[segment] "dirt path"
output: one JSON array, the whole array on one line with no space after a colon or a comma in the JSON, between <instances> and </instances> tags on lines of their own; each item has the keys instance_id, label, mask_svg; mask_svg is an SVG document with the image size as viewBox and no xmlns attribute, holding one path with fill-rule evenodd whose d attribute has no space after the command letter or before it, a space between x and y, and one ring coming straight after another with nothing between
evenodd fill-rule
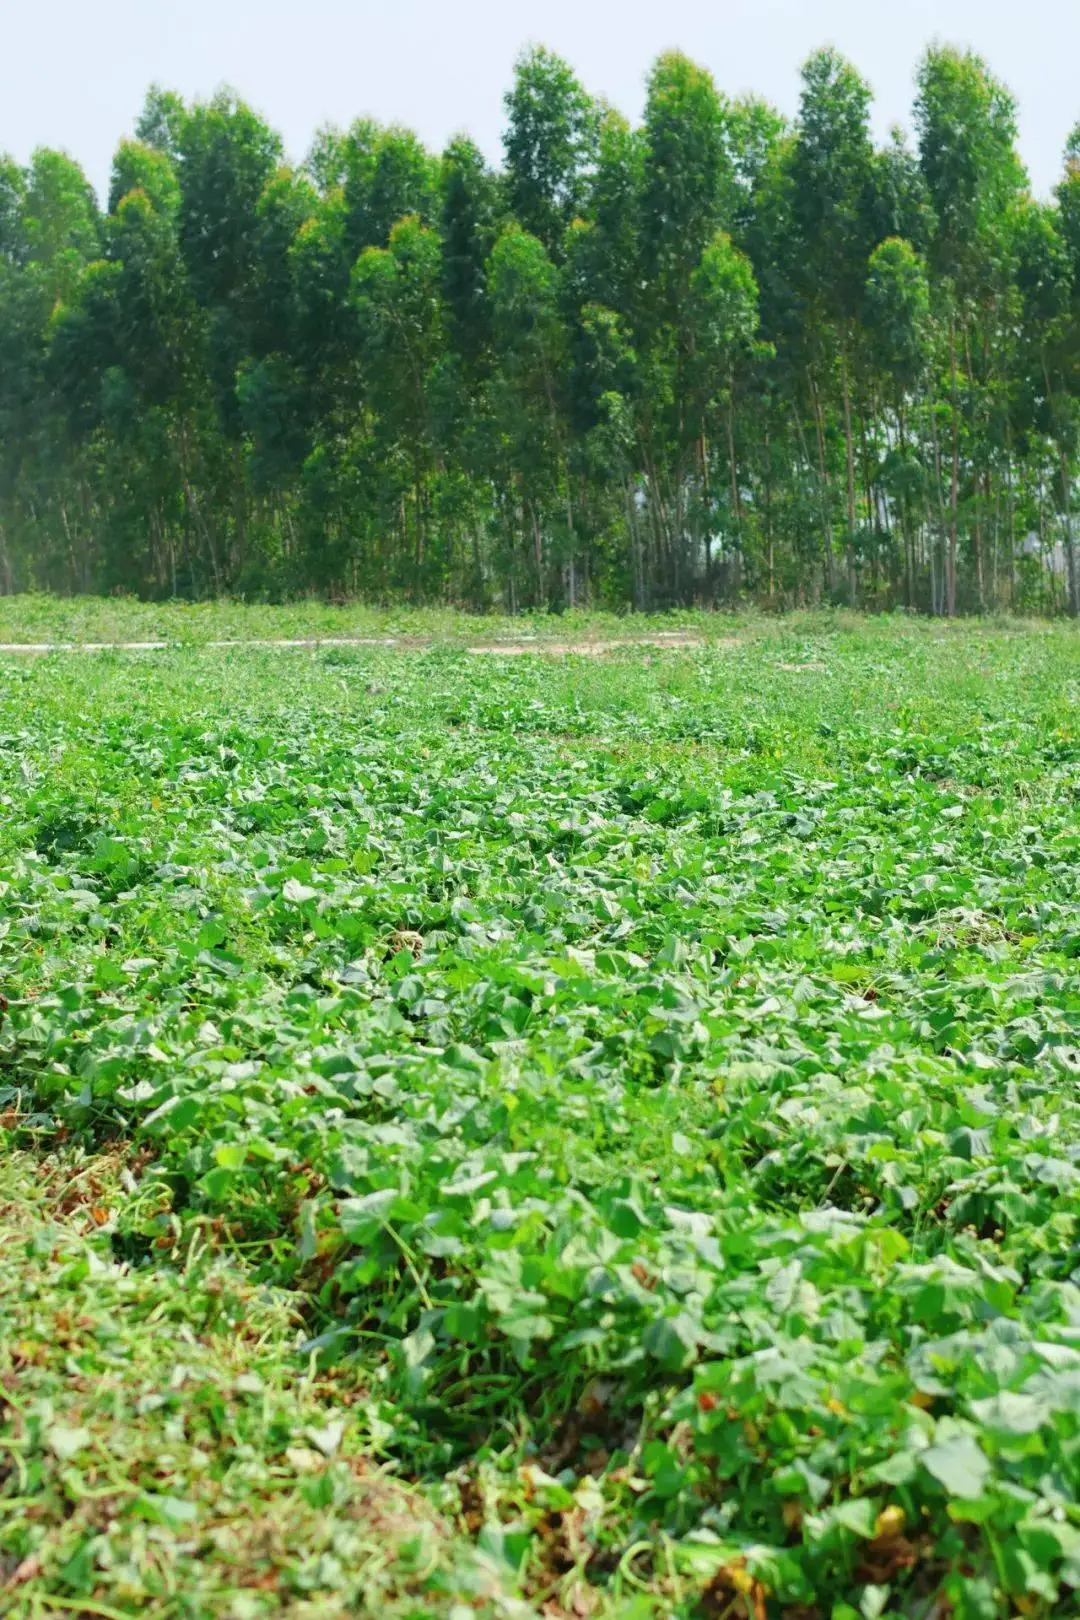
<instances>
[{"instance_id":1,"label":"dirt path","mask_svg":"<svg viewBox=\"0 0 1080 1620\"><path fill-rule=\"evenodd\" d=\"M155 640L74 643L64 642L0 642L0 654L46 655L51 653L140 652L175 650L183 646L221 650L253 648L271 649L374 648L404 652L424 651L437 646L451 647L457 645L430 638L327 637L294 638L262 638L213 640L203 643L184 643ZM693 634L677 632L659 632L651 636L569 642L532 638L469 645L462 649L474 656L522 656L527 654L598 656L624 648L691 649L709 645L732 645L732 637L713 642Z\"/></svg>"}]
</instances>

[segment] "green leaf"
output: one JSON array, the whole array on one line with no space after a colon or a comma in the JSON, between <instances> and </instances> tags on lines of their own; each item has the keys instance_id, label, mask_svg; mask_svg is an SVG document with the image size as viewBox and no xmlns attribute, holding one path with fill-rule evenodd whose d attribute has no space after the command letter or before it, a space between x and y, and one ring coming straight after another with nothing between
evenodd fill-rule
<instances>
[{"instance_id":1,"label":"green leaf","mask_svg":"<svg viewBox=\"0 0 1080 1620\"><path fill-rule=\"evenodd\" d=\"M246 1149L242 1144L234 1143L225 1143L216 1147L214 1153L216 1164L220 1167L227 1170L239 1170L243 1165L246 1158Z\"/></svg>"},{"instance_id":2,"label":"green leaf","mask_svg":"<svg viewBox=\"0 0 1080 1620\"><path fill-rule=\"evenodd\" d=\"M305 1429L305 1436L313 1446L327 1458L334 1456L339 1449L344 1435L344 1421L335 1420L320 1426L310 1426Z\"/></svg>"},{"instance_id":3,"label":"green leaf","mask_svg":"<svg viewBox=\"0 0 1080 1620\"><path fill-rule=\"evenodd\" d=\"M282 891L283 898L293 904L302 905L316 898L318 894L317 890L303 884L296 879L290 878L283 884Z\"/></svg>"},{"instance_id":4,"label":"green leaf","mask_svg":"<svg viewBox=\"0 0 1080 1620\"><path fill-rule=\"evenodd\" d=\"M873 1539L879 1510L879 1503L870 1498L858 1498L841 1502L821 1516L820 1521L823 1530L842 1528L864 1539Z\"/></svg>"},{"instance_id":5,"label":"green leaf","mask_svg":"<svg viewBox=\"0 0 1080 1620\"><path fill-rule=\"evenodd\" d=\"M991 1464L974 1439L966 1434L956 1434L941 1442L930 1446L918 1454L918 1461L953 1497L973 1499L980 1496L991 1474Z\"/></svg>"},{"instance_id":6,"label":"green leaf","mask_svg":"<svg viewBox=\"0 0 1080 1620\"><path fill-rule=\"evenodd\" d=\"M46 1439L49 1448L60 1461L68 1461L91 1444L92 1434L86 1427L71 1427L63 1425L53 1425L47 1430Z\"/></svg>"},{"instance_id":7,"label":"green leaf","mask_svg":"<svg viewBox=\"0 0 1080 1620\"><path fill-rule=\"evenodd\" d=\"M363 1241L371 1237L384 1223L399 1196L397 1187L386 1187L360 1197L344 1199L338 1205L341 1226L346 1236L357 1241Z\"/></svg>"}]
</instances>

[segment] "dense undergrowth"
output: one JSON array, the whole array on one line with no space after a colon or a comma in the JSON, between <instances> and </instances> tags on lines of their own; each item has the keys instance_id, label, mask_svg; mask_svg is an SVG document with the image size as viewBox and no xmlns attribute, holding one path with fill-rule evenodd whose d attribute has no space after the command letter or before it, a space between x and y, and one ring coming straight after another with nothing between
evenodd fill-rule
<instances>
[{"instance_id":1,"label":"dense undergrowth","mask_svg":"<svg viewBox=\"0 0 1080 1620\"><path fill-rule=\"evenodd\" d=\"M697 610L651 614L619 614L595 609L531 614L466 613L449 607L410 607L399 603L380 606L358 601L330 602L313 597L277 604L228 599L153 602L122 595L110 597L64 597L27 593L0 599L0 642L18 645L94 644L159 640L186 647L216 642L303 639L383 640L417 644L435 640L445 646L536 640L559 643L687 635L712 640L732 634L735 624L763 629L775 619ZM793 616L786 623L857 625L859 616L837 611Z\"/></svg>"},{"instance_id":2,"label":"dense undergrowth","mask_svg":"<svg viewBox=\"0 0 1080 1620\"><path fill-rule=\"evenodd\" d=\"M496 1612L514 1590L527 1611L790 1618L1080 1613L1080 980L1080 641L1071 630L809 621L732 627L724 641L675 652L629 647L602 660L471 659L461 649L187 650L7 660L0 706L1 1109L10 1140L37 1150L108 1144L126 1166L101 1228L137 1282L172 1273L196 1244L291 1298L303 1325L281 1357L347 1391L348 1444L413 1482L508 1576L504 1591L421 1591L409 1613ZM96 1553L73 1596L129 1613ZM15 1517L0 1550L14 1565L32 1555L42 1522ZM270 1588L247 1599L275 1613L286 1599ZM205 1613L173 1593L162 1613ZM344 1613L331 1581L319 1600Z\"/></svg>"}]
</instances>

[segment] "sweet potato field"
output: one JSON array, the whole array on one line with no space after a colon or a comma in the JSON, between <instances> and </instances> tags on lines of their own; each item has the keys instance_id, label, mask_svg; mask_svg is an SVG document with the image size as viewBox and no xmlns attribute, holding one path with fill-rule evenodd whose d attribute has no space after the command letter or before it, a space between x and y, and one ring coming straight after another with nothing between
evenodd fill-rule
<instances>
[{"instance_id":1,"label":"sweet potato field","mask_svg":"<svg viewBox=\"0 0 1080 1620\"><path fill-rule=\"evenodd\" d=\"M1080 645L1071 629L812 618L699 626L692 644L481 658L442 636L417 647L178 647L0 656L0 1613L171 1617L710 1617L714 1620L975 1620L1080 1613Z\"/></svg>"}]
</instances>

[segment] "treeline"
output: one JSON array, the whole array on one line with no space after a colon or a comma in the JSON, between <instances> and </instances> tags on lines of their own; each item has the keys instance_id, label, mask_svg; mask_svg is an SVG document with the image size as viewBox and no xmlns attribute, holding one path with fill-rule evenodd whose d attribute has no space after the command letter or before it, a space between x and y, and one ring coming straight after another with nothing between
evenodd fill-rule
<instances>
[{"instance_id":1,"label":"treeline","mask_svg":"<svg viewBox=\"0 0 1080 1620\"><path fill-rule=\"evenodd\" d=\"M1071 140L1053 202L1033 200L1016 149L1015 103L977 57L935 47L918 69L913 148L899 132L875 149L866 82L831 49L809 59L794 124L758 100L727 101L704 69L673 53L654 65L641 128L590 97L563 61L540 48L521 57L507 99L503 165L496 171L464 136L436 158L407 130L365 122L321 133L302 167L287 165L276 133L231 93L194 106L156 88L114 161L106 213L72 158L40 149L26 168L0 160L0 590L125 591L164 596L329 594L437 598L504 607L835 601L933 611L1080 610L1074 531L1080 419L1080 126Z\"/></svg>"}]
</instances>

